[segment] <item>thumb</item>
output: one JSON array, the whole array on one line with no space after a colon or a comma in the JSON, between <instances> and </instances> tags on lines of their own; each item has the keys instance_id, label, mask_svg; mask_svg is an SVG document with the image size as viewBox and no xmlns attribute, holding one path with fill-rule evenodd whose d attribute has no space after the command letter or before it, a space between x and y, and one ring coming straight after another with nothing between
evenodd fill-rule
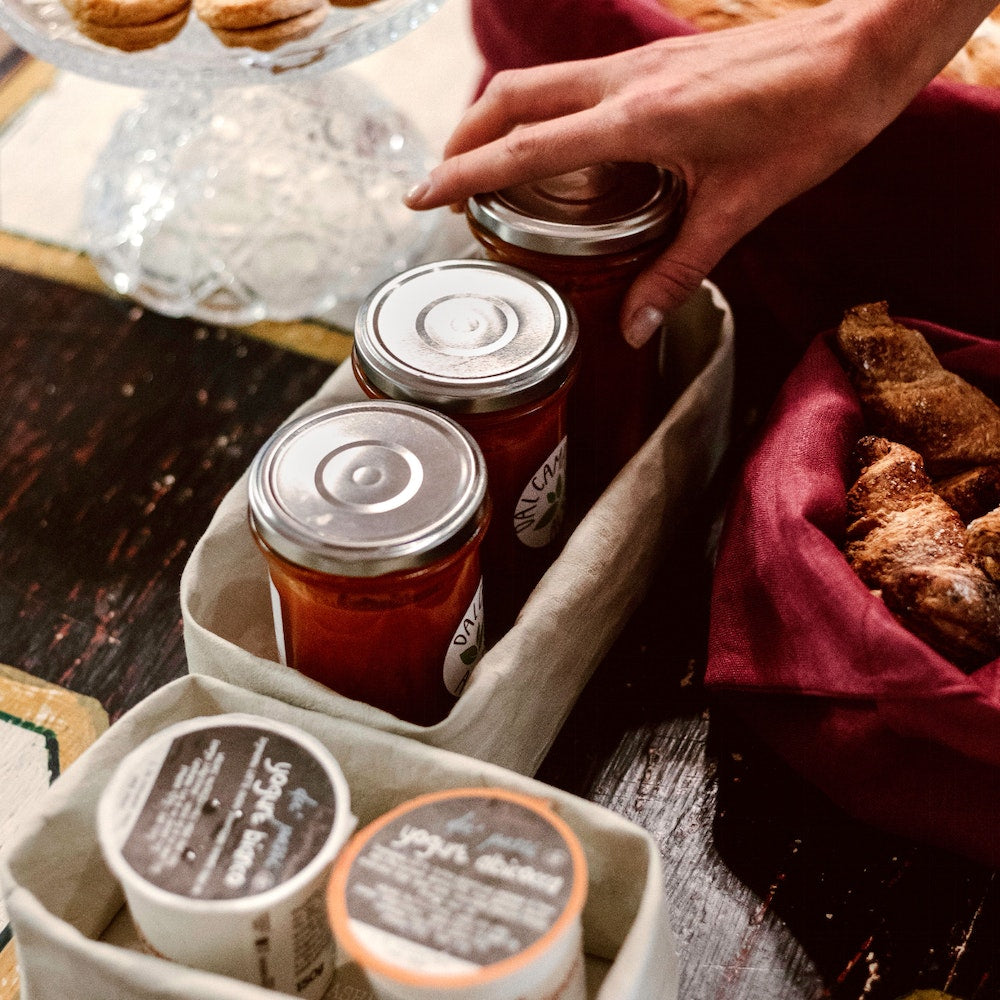
<instances>
[{"instance_id":1,"label":"thumb","mask_svg":"<svg viewBox=\"0 0 1000 1000\"><path fill-rule=\"evenodd\" d=\"M732 243L707 235L690 215L682 225L677 237L665 251L635 279L627 294L622 306L620 319L625 340L634 348L642 347L662 325L667 313L682 304L698 289L703 281L729 248Z\"/></svg>"}]
</instances>

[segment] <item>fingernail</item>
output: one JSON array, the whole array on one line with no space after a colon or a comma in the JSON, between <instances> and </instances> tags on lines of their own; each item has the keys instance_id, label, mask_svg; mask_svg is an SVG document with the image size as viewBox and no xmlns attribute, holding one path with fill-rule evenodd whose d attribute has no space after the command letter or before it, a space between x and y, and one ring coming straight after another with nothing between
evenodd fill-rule
<instances>
[{"instance_id":1,"label":"fingernail","mask_svg":"<svg viewBox=\"0 0 1000 1000\"><path fill-rule=\"evenodd\" d=\"M663 324L665 319L663 311L653 305L646 305L636 310L630 318L624 330L625 339L633 348L640 348L652 337Z\"/></svg>"},{"instance_id":2,"label":"fingernail","mask_svg":"<svg viewBox=\"0 0 1000 1000\"><path fill-rule=\"evenodd\" d=\"M429 180L425 179L416 184L405 193L404 202L409 207L414 208L418 207L430 188L430 184Z\"/></svg>"}]
</instances>

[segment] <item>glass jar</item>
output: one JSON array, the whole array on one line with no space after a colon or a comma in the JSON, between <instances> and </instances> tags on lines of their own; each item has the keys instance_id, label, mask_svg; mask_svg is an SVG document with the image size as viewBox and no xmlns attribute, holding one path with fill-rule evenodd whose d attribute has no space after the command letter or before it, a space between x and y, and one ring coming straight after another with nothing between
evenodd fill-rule
<instances>
[{"instance_id":1,"label":"glass jar","mask_svg":"<svg viewBox=\"0 0 1000 1000\"><path fill-rule=\"evenodd\" d=\"M373 291L357 314L352 364L359 384L369 396L410 401L449 414L471 434L484 453L494 514L483 548L485 591L490 611L490 639L507 631L525 600L554 557L561 541L566 501L567 397L576 372L577 329L573 312L550 285L520 270L488 261L453 260L423 265L399 274Z\"/></svg>"},{"instance_id":2,"label":"glass jar","mask_svg":"<svg viewBox=\"0 0 1000 1000\"><path fill-rule=\"evenodd\" d=\"M453 420L421 407L390 401L345 403L309 414L280 427L253 459L249 477L249 518L252 534L267 560L280 661L347 697L363 701L416 724L431 725L447 715L484 650L483 586L479 551L490 517L485 461L477 444Z\"/></svg>"},{"instance_id":3,"label":"glass jar","mask_svg":"<svg viewBox=\"0 0 1000 1000\"><path fill-rule=\"evenodd\" d=\"M472 197L465 208L470 228L489 259L520 267L546 280L574 306L580 329L580 372L570 409L571 461L587 503L591 503L649 435L664 414L659 338L654 337L640 350L627 345L621 333L620 313L626 292L637 275L657 257L671 241L679 226L685 185L672 174L650 164L608 162L562 175Z\"/></svg>"}]
</instances>

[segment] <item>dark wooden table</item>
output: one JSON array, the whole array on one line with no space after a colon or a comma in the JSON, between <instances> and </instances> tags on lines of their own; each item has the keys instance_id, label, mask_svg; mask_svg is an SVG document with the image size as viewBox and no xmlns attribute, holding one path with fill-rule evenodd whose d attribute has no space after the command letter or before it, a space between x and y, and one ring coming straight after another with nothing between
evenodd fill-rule
<instances>
[{"instance_id":1,"label":"dark wooden table","mask_svg":"<svg viewBox=\"0 0 1000 1000\"><path fill-rule=\"evenodd\" d=\"M620 812L652 832L660 847L681 961L681 1000L757 1000L828 997L891 1000L924 990L970 1000L1000 997L1000 896L994 872L948 854L880 833L847 818L707 699L702 685L710 572L704 553L711 516L691 525L683 550L673 553L627 631L585 690L538 777ZM178 594L181 569L215 509L269 433L329 375L332 366L234 331L168 319L110 298L0 269L0 661L99 699L113 720L161 685L186 672Z\"/></svg>"}]
</instances>

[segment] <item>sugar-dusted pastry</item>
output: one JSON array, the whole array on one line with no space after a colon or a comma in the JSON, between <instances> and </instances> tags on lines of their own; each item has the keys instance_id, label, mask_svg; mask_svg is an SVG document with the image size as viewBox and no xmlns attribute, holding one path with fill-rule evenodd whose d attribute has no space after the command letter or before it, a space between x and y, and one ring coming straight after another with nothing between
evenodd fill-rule
<instances>
[{"instance_id":1,"label":"sugar-dusted pastry","mask_svg":"<svg viewBox=\"0 0 1000 1000\"><path fill-rule=\"evenodd\" d=\"M753 23L781 16L794 11L819 5L826 0L660 0L664 7L702 30L711 31ZM939 74L942 78L980 86L1000 87L1000 6L979 27L970 39Z\"/></svg>"},{"instance_id":2,"label":"sugar-dusted pastry","mask_svg":"<svg viewBox=\"0 0 1000 1000\"><path fill-rule=\"evenodd\" d=\"M921 333L891 319L885 301L856 306L846 312L834 339L837 352L860 398L869 430L905 444L919 452L930 475L940 478L975 466L1000 463L1000 408L980 390L944 368Z\"/></svg>"},{"instance_id":3,"label":"sugar-dusted pastry","mask_svg":"<svg viewBox=\"0 0 1000 1000\"><path fill-rule=\"evenodd\" d=\"M1000 6L983 21L963 48L957 53L940 74L943 78L975 85L993 87L1000 87Z\"/></svg>"},{"instance_id":4,"label":"sugar-dusted pastry","mask_svg":"<svg viewBox=\"0 0 1000 1000\"><path fill-rule=\"evenodd\" d=\"M706 31L713 31L771 19L804 8L818 5L825 0L660 0L671 12Z\"/></svg>"},{"instance_id":5,"label":"sugar-dusted pastry","mask_svg":"<svg viewBox=\"0 0 1000 1000\"><path fill-rule=\"evenodd\" d=\"M998 507L974 520L967 527L967 544L970 551L977 557L985 572L995 580L1000 581L1000 505Z\"/></svg>"},{"instance_id":6,"label":"sugar-dusted pastry","mask_svg":"<svg viewBox=\"0 0 1000 1000\"><path fill-rule=\"evenodd\" d=\"M935 481L934 486L936 492L955 509L962 519L967 523L985 514L1000 505L1000 463L982 466L977 466Z\"/></svg>"},{"instance_id":7,"label":"sugar-dusted pastry","mask_svg":"<svg viewBox=\"0 0 1000 1000\"><path fill-rule=\"evenodd\" d=\"M984 572L966 544L966 527L955 511L935 492L918 453L904 445L876 436L865 436L855 446L860 472L847 494L847 526L845 556L862 581L880 597L903 625L948 659L966 669L972 669L1000 655L1000 586Z\"/></svg>"}]
</instances>

